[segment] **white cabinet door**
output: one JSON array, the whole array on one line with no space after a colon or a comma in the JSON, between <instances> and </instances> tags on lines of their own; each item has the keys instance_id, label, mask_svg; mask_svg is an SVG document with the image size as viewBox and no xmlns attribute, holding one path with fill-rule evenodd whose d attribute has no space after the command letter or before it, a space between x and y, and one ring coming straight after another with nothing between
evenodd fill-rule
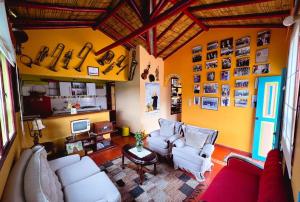
<instances>
[{"instance_id":1,"label":"white cabinet door","mask_svg":"<svg viewBox=\"0 0 300 202\"><path fill-rule=\"evenodd\" d=\"M87 95L90 96L95 96L96 94L96 84L94 83L86 83Z\"/></svg>"},{"instance_id":2,"label":"white cabinet door","mask_svg":"<svg viewBox=\"0 0 300 202\"><path fill-rule=\"evenodd\" d=\"M60 94L60 96L72 96L71 82L59 82Z\"/></svg>"}]
</instances>

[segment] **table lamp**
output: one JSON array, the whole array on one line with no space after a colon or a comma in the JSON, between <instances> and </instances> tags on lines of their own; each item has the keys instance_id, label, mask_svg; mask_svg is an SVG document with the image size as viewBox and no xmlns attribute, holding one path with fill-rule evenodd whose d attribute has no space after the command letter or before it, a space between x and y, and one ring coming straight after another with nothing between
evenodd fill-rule
<instances>
[{"instance_id":1,"label":"table lamp","mask_svg":"<svg viewBox=\"0 0 300 202\"><path fill-rule=\"evenodd\" d=\"M38 145L39 143L39 138L43 137L42 136L42 135L41 131L46 127L43 124L41 119L34 119L32 122L32 129L33 133L30 133L30 136L34 138L33 139L34 145Z\"/></svg>"}]
</instances>

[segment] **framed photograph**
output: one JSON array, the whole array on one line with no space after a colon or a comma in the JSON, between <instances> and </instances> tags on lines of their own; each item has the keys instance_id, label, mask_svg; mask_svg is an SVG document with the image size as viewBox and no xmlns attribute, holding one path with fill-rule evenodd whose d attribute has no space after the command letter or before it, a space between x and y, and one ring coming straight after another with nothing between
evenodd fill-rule
<instances>
[{"instance_id":1,"label":"framed photograph","mask_svg":"<svg viewBox=\"0 0 300 202\"><path fill-rule=\"evenodd\" d=\"M215 72L207 72L207 81L214 81L215 79Z\"/></svg>"},{"instance_id":2,"label":"framed photograph","mask_svg":"<svg viewBox=\"0 0 300 202\"><path fill-rule=\"evenodd\" d=\"M235 92L234 96L237 97L248 97L249 95L249 90L235 90Z\"/></svg>"},{"instance_id":3,"label":"framed photograph","mask_svg":"<svg viewBox=\"0 0 300 202\"><path fill-rule=\"evenodd\" d=\"M216 83L206 83L208 84L204 84L204 93L207 94L216 94L218 91L218 84Z\"/></svg>"},{"instance_id":4,"label":"framed photograph","mask_svg":"<svg viewBox=\"0 0 300 202\"><path fill-rule=\"evenodd\" d=\"M246 98L236 98L235 101L235 107L245 107L243 108L247 107L248 99Z\"/></svg>"},{"instance_id":5,"label":"framed photograph","mask_svg":"<svg viewBox=\"0 0 300 202\"><path fill-rule=\"evenodd\" d=\"M251 103L251 107L254 108L256 108L257 102L257 95L252 95Z\"/></svg>"},{"instance_id":6,"label":"framed photograph","mask_svg":"<svg viewBox=\"0 0 300 202\"><path fill-rule=\"evenodd\" d=\"M226 107L230 106L230 97L221 97L221 106Z\"/></svg>"},{"instance_id":7,"label":"framed photograph","mask_svg":"<svg viewBox=\"0 0 300 202\"><path fill-rule=\"evenodd\" d=\"M268 31L264 31L258 32L257 37L257 46L259 46L257 47L266 45L270 44L271 32L270 30L266 30Z\"/></svg>"},{"instance_id":8,"label":"framed photograph","mask_svg":"<svg viewBox=\"0 0 300 202\"><path fill-rule=\"evenodd\" d=\"M202 109L214 110L218 110L218 98L212 97L202 97Z\"/></svg>"},{"instance_id":9,"label":"framed photograph","mask_svg":"<svg viewBox=\"0 0 300 202\"><path fill-rule=\"evenodd\" d=\"M66 145L66 150L68 154L70 154L80 151L84 150L83 149L82 141L76 141L78 142L68 143Z\"/></svg>"},{"instance_id":10,"label":"framed photograph","mask_svg":"<svg viewBox=\"0 0 300 202\"><path fill-rule=\"evenodd\" d=\"M229 96L230 94L230 86L227 84L223 85L222 85L221 89L222 87L221 95L224 96Z\"/></svg>"},{"instance_id":11,"label":"framed photograph","mask_svg":"<svg viewBox=\"0 0 300 202\"><path fill-rule=\"evenodd\" d=\"M236 67L249 67L250 63L250 58L248 57L244 58L241 58L236 60Z\"/></svg>"},{"instance_id":12,"label":"framed photograph","mask_svg":"<svg viewBox=\"0 0 300 202\"><path fill-rule=\"evenodd\" d=\"M194 54L203 52L202 51L202 46L198 45L199 46L196 46L192 48L192 53Z\"/></svg>"},{"instance_id":13,"label":"framed photograph","mask_svg":"<svg viewBox=\"0 0 300 202\"><path fill-rule=\"evenodd\" d=\"M217 68L218 62L217 60L212 60L214 61L207 61L206 64L206 69L210 69Z\"/></svg>"},{"instance_id":14,"label":"framed photograph","mask_svg":"<svg viewBox=\"0 0 300 202\"><path fill-rule=\"evenodd\" d=\"M236 48L241 48L246 46L250 46L250 36L246 36L241 38L240 38L235 41L236 45Z\"/></svg>"},{"instance_id":15,"label":"framed photograph","mask_svg":"<svg viewBox=\"0 0 300 202\"><path fill-rule=\"evenodd\" d=\"M222 71L221 74L221 80L224 81L228 81L230 78L230 71Z\"/></svg>"},{"instance_id":16,"label":"framed photograph","mask_svg":"<svg viewBox=\"0 0 300 202\"><path fill-rule=\"evenodd\" d=\"M200 85L198 84L194 84L194 94L199 94L200 92Z\"/></svg>"},{"instance_id":17,"label":"framed photograph","mask_svg":"<svg viewBox=\"0 0 300 202\"><path fill-rule=\"evenodd\" d=\"M231 67L231 58L223 58L222 61L222 69L230 69Z\"/></svg>"},{"instance_id":18,"label":"framed photograph","mask_svg":"<svg viewBox=\"0 0 300 202\"><path fill-rule=\"evenodd\" d=\"M248 46L246 47L244 47L236 49L235 53L236 55L236 57L249 56L250 54L250 47Z\"/></svg>"},{"instance_id":19,"label":"framed photograph","mask_svg":"<svg viewBox=\"0 0 300 202\"><path fill-rule=\"evenodd\" d=\"M202 65L201 64L197 64L193 66L193 72L198 72L202 71Z\"/></svg>"},{"instance_id":20,"label":"framed photograph","mask_svg":"<svg viewBox=\"0 0 300 202\"><path fill-rule=\"evenodd\" d=\"M240 68L235 68L234 71L234 76L238 77L241 76L248 76L250 73L250 67L238 67Z\"/></svg>"},{"instance_id":21,"label":"framed photograph","mask_svg":"<svg viewBox=\"0 0 300 202\"><path fill-rule=\"evenodd\" d=\"M248 88L249 82L249 80L236 80L235 83L235 87L238 88Z\"/></svg>"},{"instance_id":22,"label":"framed photograph","mask_svg":"<svg viewBox=\"0 0 300 202\"><path fill-rule=\"evenodd\" d=\"M207 55L206 59L208 60L212 60L217 58L218 56L218 51L211 51L213 52L208 52Z\"/></svg>"},{"instance_id":23,"label":"framed photograph","mask_svg":"<svg viewBox=\"0 0 300 202\"><path fill-rule=\"evenodd\" d=\"M88 66L87 68L88 72L88 75L91 76L99 76L99 68L97 67Z\"/></svg>"},{"instance_id":24,"label":"framed photograph","mask_svg":"<svg viewBox=\"0 0 300 202\"><path fill-rule=\"evenodd\" d=\"M214 41L207 43L207 51L213 50L218 48L218 41Z\"/></svg>"},{"instance_id":25,"label":"framed photograph","mask_svg":"<svg viewBox=\"0 0 300 202\"><path fill-rule=\"evenodd\" d=\"M145 85L145 111L148 113L155 113L159 112L160 108L160 84L158 83L150 83L146 82Z\"/></svg>"},{"instance_id":26,"label":"framed photograph","mask_svg":"<svg viewBox=\"0 0 300 202\"><path fill-rule=\"evenodd\" d=\"M268 64L261 64L257 65L254 65L253 68L253 74L266 74L270 72L270 65Z\"/></svg>"},{"instance_id":27,"label":"framed photograph","mask_svg":"<svg viewBox=\"0 0 300 202\"><path fill-rule=\"evenodd\" d=\"M201 78L199 74L195 74L194 77L194 83L199 83L201 80Z\"/></svg>"},{"instance_id":28,"label":"framed photograph","mask_svg":"<svg viewBox=\"0 0 300 202\"><path fill-rule=\"evenodd\" d=\"M200 54L195 54L197 55L193 55L192 61L193 63L197 62L202 61L202 55Z\"/></svg>"},{"instance_id":29,"label":"framed photograph","mask_svg":"<svg viewBox=\"0 0 300 202\"><path fill-rule=\"evenodd\" d=\"M233 52L233 38L226 38L228 39L221 40L220 44L221 43L221 45L220 45L221 47L221 56L227 55L231 55Z\"/></svg>"},{"instance_id":30,"label":"framed photograph","mask_svg":"<svg viewBox=\"0 0 300 202\"><path fill-rule=\"evenodd\" d=\"M194 105L200 105L200 97L198 96L194 96Z\"/></svg>"},{"instance_id":31,"label":"framed photograph","mask_svg":"<svg viewBox=\"0 0 300 202\"><path fill-rule=\"evenodd\" d=\"M269 49L267 48L263 48L265 49L260 49L256 51L256 63L264 63L268 61Z\"/></svg>"}]
</instances>

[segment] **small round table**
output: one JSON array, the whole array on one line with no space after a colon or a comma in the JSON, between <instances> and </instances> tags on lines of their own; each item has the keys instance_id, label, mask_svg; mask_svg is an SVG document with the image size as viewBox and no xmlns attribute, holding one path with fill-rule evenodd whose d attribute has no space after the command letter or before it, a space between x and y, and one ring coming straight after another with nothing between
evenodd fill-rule
<instances>
[{"instance_id":1,"label":"small round table","mask_svg":"<svg viewBox=\"0 0 300 202\"><path fill-rule=\"evenodd\" d=\"M129 151L131 149L135 147L135 145L127 144L123 146L122 151L122 168L124 169L125 167L124 162L124 158L126 157L132 162L137 165L137 173L139 174L140 180L140 184L143 184L144 178L144 174L147 170L148 173L148 170L143 166L154 165L154 169L153 174L156 175L156 165L158 161L158 157L157 157L156 153L147 148L143 148L151 152L150 154L142 158L141 158L137 156L133 153Z\"/></svg>"}]
</instances>

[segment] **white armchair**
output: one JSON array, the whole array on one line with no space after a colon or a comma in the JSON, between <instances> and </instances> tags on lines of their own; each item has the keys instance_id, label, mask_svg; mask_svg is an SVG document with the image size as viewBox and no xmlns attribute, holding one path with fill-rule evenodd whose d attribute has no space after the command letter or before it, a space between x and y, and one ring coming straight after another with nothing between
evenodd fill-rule
<instances>
[{"instance_id":1,"label":"white armchair","mask_svg":"<svg viewBox=\"0 0 300 202\"><path fill-rule=\"evenodd\" d=\"M218 131L214 130L201 128L187 125L183 125L182 128L184 137L176 140L173 144L172 152L173 158L174 168L176 169L180 168L186 170L194 175L198 181L204 181L204 174L206 171L210 171L213 164L211 161L211 156L214 150L214 144L218 134Z\"/></svg>"},{"instance_id":2,"label":"white armchair","mask_svg":"<svg viewBox=\"0 0 300 202\"><path fill-rule=\"evenodd\" d=\"M160 129L154 131L150 133L147 139L149 146L149 148L160 155L164 157L169 157L170 155L173 143L174 142L181 137L182 137L182 131L181 127L183 123L164 119L159 119L159 121Z\"/></svg>"}]
</instances>

